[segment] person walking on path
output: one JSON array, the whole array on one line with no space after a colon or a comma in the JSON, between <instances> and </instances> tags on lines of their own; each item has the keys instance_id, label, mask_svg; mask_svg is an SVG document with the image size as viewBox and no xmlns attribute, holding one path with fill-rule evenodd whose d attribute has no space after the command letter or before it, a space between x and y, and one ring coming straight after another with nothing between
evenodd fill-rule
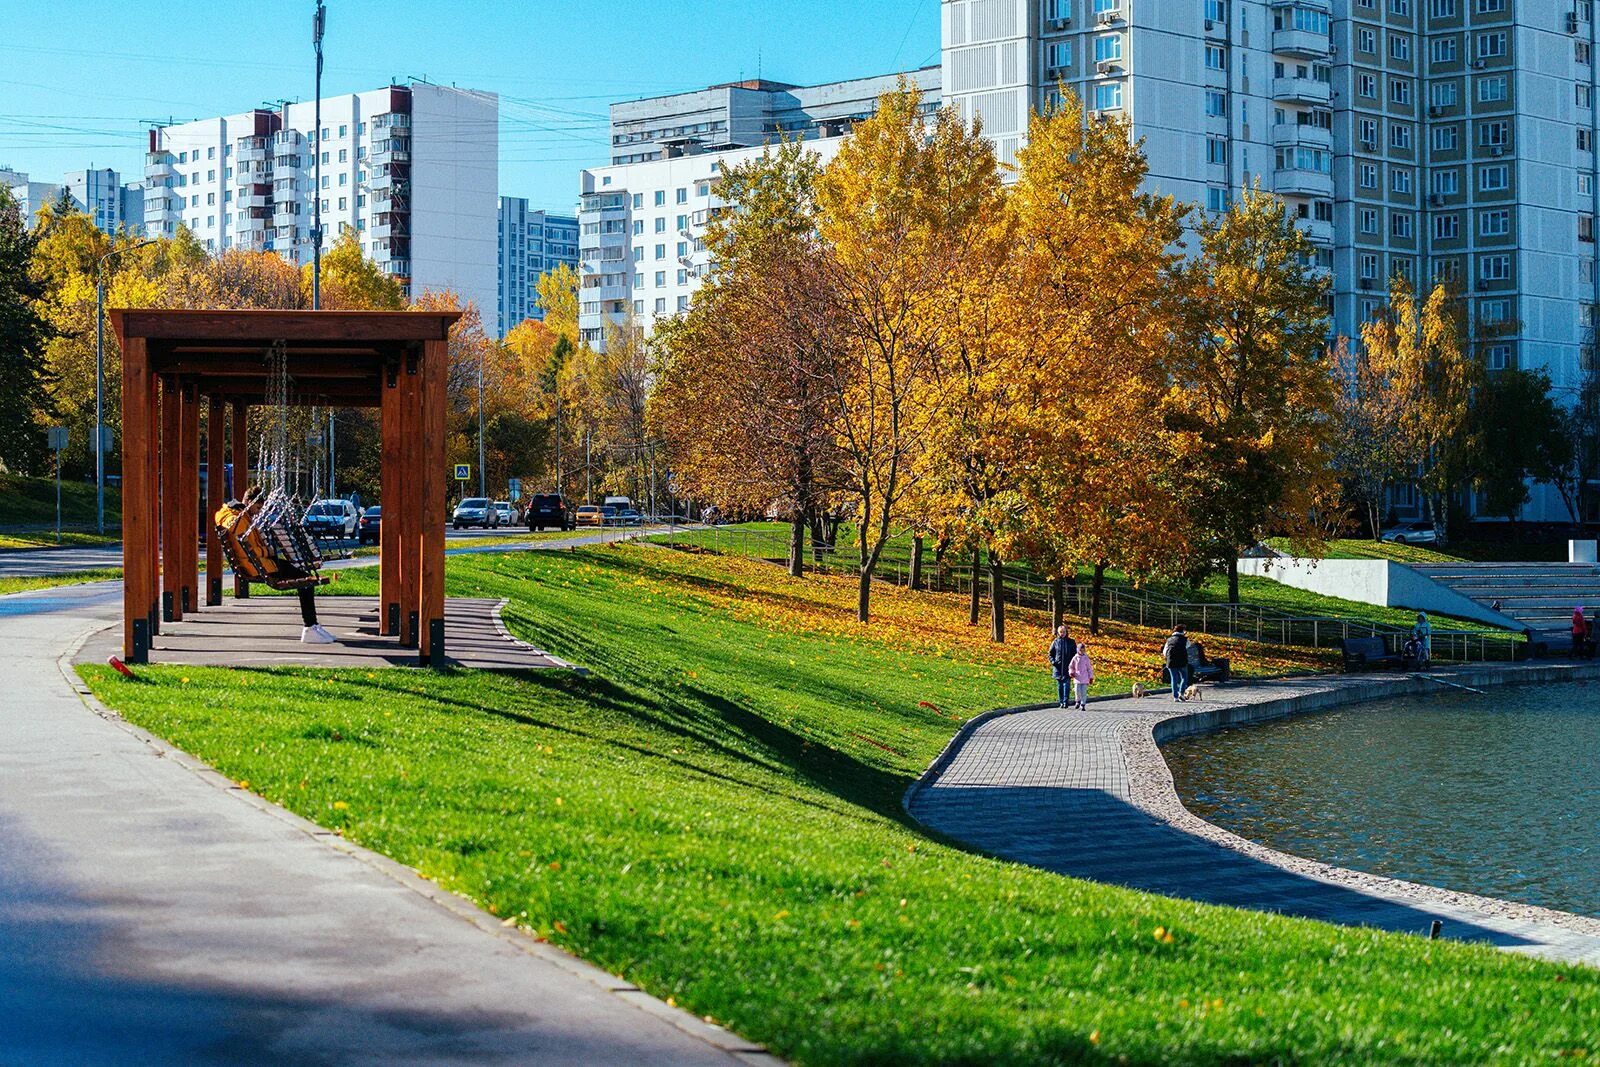
<instances>
[{"instance_id":1,"label":"person walking on path","mask_svg":"<svg viewBox=\"0 0 1600 1067\"><path fill-rule=\"evenodd\" d=\"M1425 611L1418 611L1413 635L1418 644L1418 654L1419 666L1424 669L1431 667L1431 624Z\"/></svg>"},{"instance_id":2,"label":"person walking on path","mask_svg":"<svg viewBox=\"0 0 1600 1067\"><path fill-rule=\"evenodd\" d=\"M1082 643L1077 649L1069 664L1068 672L1073 681L1075 689L1075 707L1081 711L1087 711L1087 696L1089 687L1094 679L1094 672L1087 645Z\"/></svg>"},{"instance_id":3,"label":"person walking on path","mask_svg":"<svg viewBox=\"0 0 1600 1067\"><path fill-rule=\"evenodd\" d=\"M1580 657L1584 655L1590 631L1590 624L1585 615L1582 605L1575 607L1572 619L1571 629L1572 635L1572 653L1574 657Z\"/></svg>"},{"instance_id":4,"label":"person walking on path","mask_svg":"<svg viewBox=\"0 0 1600 1067\"><path fill-rule=\"evenodd\" d=\"M1188 681L1188 642L1184 625L1179 624L1174 627L1174 631L1167 639L1162 650L1162 655L1171 683L1173 699L1180 701L1184 700Z\"/></svg>"},{"instance_id":5,"label":"person walking on path","mask_svg":"<svg viewBox=\"0 0 1600 1067\"><path fill-rule=\"evenodd\" d=\"M1070 666L1079 649L1076 642L1070 637L1068 627L1064 624L1059 627L1056 635L1049 648L1048 655L1053 675L1058 685L1058 708L1065 709L1069 707L1071 694L1071 681Z\"/></svg>"}]
</instances>

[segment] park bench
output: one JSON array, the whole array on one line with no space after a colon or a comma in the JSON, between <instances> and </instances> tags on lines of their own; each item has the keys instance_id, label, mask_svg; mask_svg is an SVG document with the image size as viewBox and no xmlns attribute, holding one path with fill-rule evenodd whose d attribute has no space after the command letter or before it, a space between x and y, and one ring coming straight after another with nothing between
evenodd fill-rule
<instances>
[{"instance_id":1,"label":"park bench","mask_svg":"<svg viewBox=\"0 0 1600 1067\"><path fill-rule=\"evenodd\" d=\"M1389 651L1383 637L1367 637L1363 638L1344 638L1341 643L1344 670L1348 672L1367 669L1380 669L1388 667L1403 669L1407 666L1405 657L1399 653Z\"/></svg>"},{"instance_id":2,"label":"park bench","mask_svg":"<svg viewBox=\"0 0 1600 1067\"><path fill-rule=\"evenodd\" d=\"M1231 677L1230 661L1227 657L1212 659L1206 657L1203 646L1196 642L1190 641L1187 648L1190 683L1223 683L1229 681Z\"/></svg>"}]
</instances>

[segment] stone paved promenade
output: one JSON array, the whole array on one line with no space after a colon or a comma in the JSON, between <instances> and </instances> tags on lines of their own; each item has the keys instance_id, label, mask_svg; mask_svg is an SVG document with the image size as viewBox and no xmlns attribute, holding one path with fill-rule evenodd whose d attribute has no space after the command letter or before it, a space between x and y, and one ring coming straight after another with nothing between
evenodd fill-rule
<instances>
[{"instance_id":1,"label":"stone paved promenade","mask_svg":"<svg viewBox=\"0 0 1600 1067\"><path fill-rule=\"evenodd\" d=\"M921 823L974 849L1072 876L1201 901L1425 935L1436 918L1445 937L1481 940L1515 951L1600 965L1600 921L1363 874L1287 855L1233 835L1190 814L1180 803L1156 740L1357 701L1438 688L1440 679L1473 686L1598 677L1594 668L1554 667L1441 671L1426 679L1412 676L1312 678L1207 689L1203 700L1178 705L1166 695L1094 701L1087 712L1024 708L981 717L968 724L906 797L907 811Z\"/></svg>"}]
</instances>

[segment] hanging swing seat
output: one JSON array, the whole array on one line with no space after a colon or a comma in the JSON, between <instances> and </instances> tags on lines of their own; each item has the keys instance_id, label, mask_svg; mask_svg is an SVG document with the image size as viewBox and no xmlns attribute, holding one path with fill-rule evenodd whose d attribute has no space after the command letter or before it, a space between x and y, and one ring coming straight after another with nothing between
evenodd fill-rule
<instances>
[{"instance_id":1,"label":"hanging swing seat","mask_svg":"<svg viewBox=\"0 0 1600 1067\"><path fill-rule=\"evenodd\" d=\"M293 565L298 571L311 572L321 568L322 559L299 523L278 520L262 523L243 537L238 537L237 528L244 517L242 513L225 526L217 526L218 539L224 556L234 573L248 582L258 582L274 590L293 590L330 584L331 576L306 573L289 578L278 569L278 560ZM267 547L266 555L260 551L251 532L258 532Z\"/></svg>"}]
</instances>

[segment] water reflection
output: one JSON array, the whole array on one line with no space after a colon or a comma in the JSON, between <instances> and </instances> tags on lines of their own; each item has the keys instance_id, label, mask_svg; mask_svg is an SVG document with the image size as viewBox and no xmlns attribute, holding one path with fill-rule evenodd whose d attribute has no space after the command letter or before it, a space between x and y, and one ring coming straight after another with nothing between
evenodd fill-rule
<instances>
[{"instance_id":1,"label":"water reflection","mask_svg":"<svg viewBox=\"0 0 1600 1067\"><path fill-rule=\"evenodd\" d=\"M1495 689L1483 696L1457 692L1394 700L1176 741L1164 747L1180 796L1193 812L1238 834L1290 853L1398 878L1600 916L1600 687L1590 684Z\"/></svg>"}]
</instances>

